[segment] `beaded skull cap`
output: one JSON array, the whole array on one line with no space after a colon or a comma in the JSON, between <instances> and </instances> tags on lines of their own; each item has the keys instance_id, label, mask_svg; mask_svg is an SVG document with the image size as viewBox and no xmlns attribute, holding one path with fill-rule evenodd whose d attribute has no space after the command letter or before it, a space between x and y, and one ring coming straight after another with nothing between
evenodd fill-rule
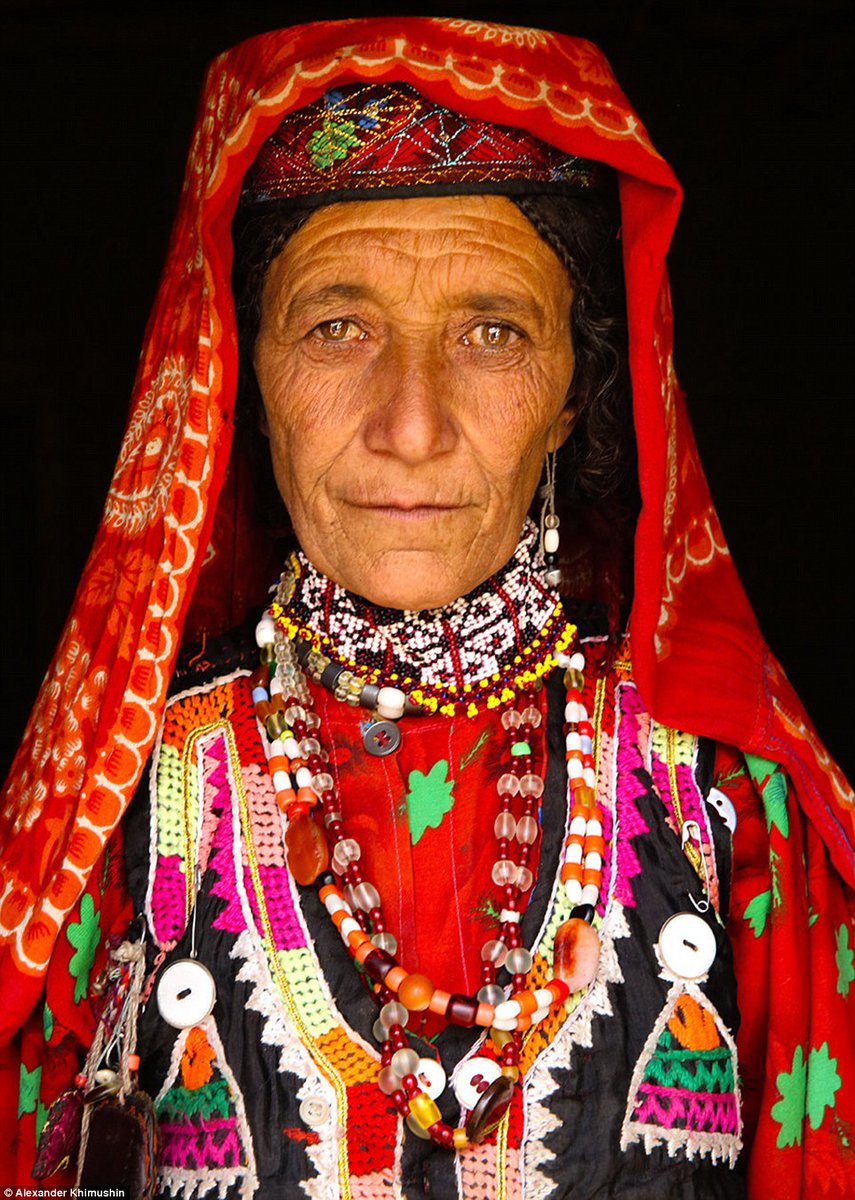
<instances>
[{"instance_id":1,"label":"beaded skull cap","mask_svg":"<svg viewBox=\"0 0 855 1200\"><path fill-rule=\"evenodd\" d=\"M523 130L467 117L426 98L409 84L354 83L331 90L311 104L286 115L275 133L267 139L246 177L242 197L243 206L290 199L327 203L334 198L358 198L367 192L383 191L384 196L455 193L588 190L598 183L602 168L592 161L567 154Z\"/></svg>"}]
</instances>

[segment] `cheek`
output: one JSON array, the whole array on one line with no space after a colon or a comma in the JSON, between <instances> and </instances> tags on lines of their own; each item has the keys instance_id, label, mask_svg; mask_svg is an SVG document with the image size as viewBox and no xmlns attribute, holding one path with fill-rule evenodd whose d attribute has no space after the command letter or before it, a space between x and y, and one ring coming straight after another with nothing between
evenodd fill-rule
<instances>
[{"instance_id":1,"label":"cheek","mask_svg":"<svg viewBox=\"0 0 855 1200\"><path fill-rule=\"evenodd\" d=\"M563 410L570 371L564 375L536 366L526 373L467 380L461 391L462 400L460 407L467 439L494 479L507 478L511 481L532 471L537 475L540 471L549 433Z\"/></svg>"},{"instance_id":2,"label":"cheek","mask_svg":"<svg viewBox=\"0 0 855 1200\"><path fill-rule=\"evenodd\" d=\"M354 418L349 388L340 380L331 380L315 371L300 369L296 357L282 356L274 361L261 359L257 364L257 375L265 410L274 462L280 470L284 468L302 476L307 466L314 463L319 467L340 452L342 442L349 434Z\"/></svg>"}]
</instances>

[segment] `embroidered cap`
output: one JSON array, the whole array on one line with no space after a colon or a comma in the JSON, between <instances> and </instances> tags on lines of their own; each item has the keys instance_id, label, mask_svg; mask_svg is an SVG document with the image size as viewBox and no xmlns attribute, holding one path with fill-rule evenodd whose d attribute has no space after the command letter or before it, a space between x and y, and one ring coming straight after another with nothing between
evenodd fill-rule
<instances>
[{"instance_id":1,"label":"embroidered cap","mask_svg":"<svg viewBox=\"0 0 855 1200\"><path fill-rule=\"evenodd\" d=\"M470 118L425 98L409 84L356 83L331 90L310 105L288 114L263 147L245 179L241 203L247 206L288 199L329 203L332 198L358 198L367 191L381 191L387 196L422 194L588 190L600 181L601 165L566 153L520 129Z\"/></svg>"}]
</instances>

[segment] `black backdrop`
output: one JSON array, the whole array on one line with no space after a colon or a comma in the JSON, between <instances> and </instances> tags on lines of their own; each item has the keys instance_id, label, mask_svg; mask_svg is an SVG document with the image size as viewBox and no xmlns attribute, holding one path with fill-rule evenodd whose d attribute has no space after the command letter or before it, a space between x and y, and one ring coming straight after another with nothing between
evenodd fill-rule
<instances>
[{"instance_id":1,"label":"black backdrop","mask_svg":"<svg viewBox=\"0 0 855 1200\"><path fill-rule=\"evenodd\" d=\"M677 363L713 492L738 567L764 630L832 750L852 777L855 758L846 691L852 668L849 628L852 612L852 413L851 196L840 171L851 152L851 45L845 35L849 6L840 0L752 0L751 4L594 0L569 4L433 4L247 3L96 6L66 2L5 4L3 255L6 291L2 403L2 525L4 764L11 755L64 621L97 524L119 444L144 325L161 269L205 63L228 45L267 29L314 19L416 12L534 25L586 36L603 45L626 92L685 186L687 199L671 257L677 328Z\"/></svg>"}]
</instances>

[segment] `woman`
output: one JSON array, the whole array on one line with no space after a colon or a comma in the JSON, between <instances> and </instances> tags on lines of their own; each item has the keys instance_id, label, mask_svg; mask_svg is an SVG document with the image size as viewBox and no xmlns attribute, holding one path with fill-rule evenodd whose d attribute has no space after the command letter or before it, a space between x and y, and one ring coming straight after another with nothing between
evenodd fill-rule
<instances>
[{"instance_id":1,"label":"woman","mask_svg":"<svg viewBox=\"0 0 855 1200\"><path fill-rule=\"evenodd\" d=\"M65 1113L96 1085L128 1102L86 1106L82 1181L95 1182L107 1122L120 1111L153 1139L152 1095L162 1134L160 1188L188 1193L359 1195L737 1195L743 1188L787 1196L818 1181L844 1194L852 938L843 881L852 884L852 794L815 739L755 627L707 494L673 372L664 257L679 190L591 45L550 35L420 20L319 25L254 39L213 65L163 287L153 315L129 429L83 588L10 786L8 881L0 914L14 976L7 1023L22 1032L22 1169L33 1160L32 1126L79 1069L76 1047L95 1041ZM297 542L255 636L214 637L259 602L282 568L248 498L264 470L251 446L260 419ZM99 932L125 935L135 910L144 913L151 971L126 937L97 1032L87 997ZM631 373L640 495L628 640L622 639L627 564L622 527L634 517L625 364ZM129 899L121 877L116 830L151 754L151 768L124 825ZM38 1167L57 1166L55 1109ZM629 350L613 253L622 247ZM239 390L243 430L231 448L231 410ZM174 670L180 638L205 637ZM555 592L561 555L568 600Z\"/></svg>"}]
</instances>

